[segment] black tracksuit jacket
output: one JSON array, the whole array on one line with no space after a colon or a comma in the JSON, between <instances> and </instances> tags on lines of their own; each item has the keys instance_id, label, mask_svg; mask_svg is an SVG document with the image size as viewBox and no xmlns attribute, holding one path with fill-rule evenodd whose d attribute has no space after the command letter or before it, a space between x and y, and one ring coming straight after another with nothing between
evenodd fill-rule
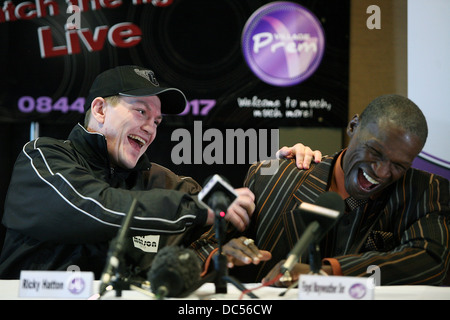
<instances>
[{"instance_id":1,"label":"black tracksuit jacket","mask_svg":"<svg viewBox=\"0 0 450 320\"><path fill-rule=\"evenodd\" d=\"M72 265L78 266L81 271L93 271L98 280L103 270L110 242L115 237L132 202L133 198L137 199L136 211L128 235L126 250L126 262L136 270L144 270L149 267L155 254L142 251L142 242L132 240L146 239L133 236L159 235L157 250L174 241L187 245L201 235L208 211L198 202L196 194L202 189L193 179L179 176L159 165L150 163L145 153L133 170L111 170L104 135L91 133L78 124L74 128L66 141L49 138L39 138L25 145L15 164L5 203L3 222L7 229L6 237L0 258L0 279L19 278L21 270L65 270Z\"/></svg>"}]
</instances>

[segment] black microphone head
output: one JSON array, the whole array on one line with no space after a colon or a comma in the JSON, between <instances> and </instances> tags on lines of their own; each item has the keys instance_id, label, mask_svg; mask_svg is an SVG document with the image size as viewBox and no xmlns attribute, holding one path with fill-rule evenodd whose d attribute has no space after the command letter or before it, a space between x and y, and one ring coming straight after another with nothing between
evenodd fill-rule
<instances>
[{"instance_id":1,"label":"black microphone head","mask_svg":"<svg viewBox=\"0 0 450 320\"><path fill-rule=\"evenodd\" d=\"M313 205L306 203L302 203L299 208L301 212L300 213L301 219L306 225L314 221L318 221L322 230L321 236L317 239L319 240L330 230L341 216L345 209L345 205L343 200L337 193L333 192L326 192L319 195L316 201Z\"/></svg>"},{"instance_id":2,"label":"black microphone head","mask_svg":"<svg viewBox=\"0 0 450 320\"><path fill-rule=\"evenodd\" d=\"M232 186L228 183L226 179L217 174L207 179L207 182L199 193L198 198L200 201L214 211L220 210L221 211L226 211L230 204L238 197Z\"/></svg>"},{"instance_id":3,"label":"black microphone head","mask_svg":"<svg viewBox=\"0 0 450 320\"><path fill-rule=\"evenodd\" d=\"M302 230L301 236L294 247L289 254L286 261L281 268L281 272L290 271L298 260L311 244L318 244L334 225L345 210L344 202L338 194L333 192L325 192L327 193L320 194L314 204L303 202L295 211L294 219L300 226ZM315 258L309 262L312 263L316 260ZM317 253L313 256L316 257Z\"/></svg>"},{"instance_id":4,"label":"black microphone head","mask_svg":"<svg viewBox=\"0 0 450 320\"><path fill-rule=\"evenodd\" d=\"M177 297L181 295L186 291L194 286L200 279L201 268L199 260L194 251L186 248L175 246L167 246L160 250L157 254L147 275L153 293L164 296L171 297Z\"/></svg>"},{"instance_id":5,"label":"black microphone head","mask_svg":"<svg viewBox=\"0 0 450 320\"><path fill-rule=\"evenodd\" d=\"M334 210L341 214L344 212L345 208L345 204L340 195L335 192L326 192L321 194L320 194L315 202L315 205Z\"/></svg>"}]
</instances>

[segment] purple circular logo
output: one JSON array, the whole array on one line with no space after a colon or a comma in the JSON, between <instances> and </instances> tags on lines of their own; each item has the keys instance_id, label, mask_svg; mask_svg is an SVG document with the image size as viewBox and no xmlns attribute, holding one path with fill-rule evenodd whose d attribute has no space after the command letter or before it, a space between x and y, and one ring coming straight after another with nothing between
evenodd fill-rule
<instances>
[{"instance_id":1,"label":"purple circular logo","mask_svg":"<svg viewBox=\"0 0 450 320\"><path fill-rule=\"evenodd\" d=\"M71 279L68 284L68 290L73 294L79 294L83 291L85 287L85 283L83 279L80 277L75 277Z\"/></svg>"},{"instance_id":2,"label":"purple circular logo","mask_svg":"<svg viewBox=\"0 0 450 320\"><path fill-rule=\"evenodd\" d=\"M352 298L356 299L360 299L364 297L366 293L366 286L360 283L356 283L349 288L349 294Z\"/></svg>"},{"instance_id":3,"label":"purple circular logo","mask_svg":"<svg viewBox=\"0 0 450 320\"><path fill-rule=\"evenodd\" d=\"M269 84L277 86L289 86L297 84L305 80L315 72L321 62L325 46L324 32L320 23L316 16L303 6L289 2L275 2L265 5L254 12L245 25L242 36L243 55L248 65L257 77Z\"/></svg>"}]
</instances>

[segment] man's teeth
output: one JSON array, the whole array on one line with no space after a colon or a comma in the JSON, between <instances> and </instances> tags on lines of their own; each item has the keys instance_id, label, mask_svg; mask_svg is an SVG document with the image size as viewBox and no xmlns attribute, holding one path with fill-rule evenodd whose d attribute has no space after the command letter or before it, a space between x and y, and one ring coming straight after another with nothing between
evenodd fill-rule
<instances>
[{"instance_id":1,"label":"man's teeth","mask_svg":"<svg viewBox=\"0 0 450 320\"><path fill-rule=\"evenodd\" d=\"M141 137L133 135L129 135L130 138L137 141L142 145L145 145L146 141L141 138Z\"/></svg>"},{"instance_id":2,"label":"man's teeth","mask_svg":"<svg viewBox=\"0 0 450 320\"><path fill-rule=\"evenodd\" d=\"M376 185L380 183L378 182L372 178L367 174L365 173L367 172L363 171L363 174L366 179L371 183Z\"/></svg>"}]
</instances>

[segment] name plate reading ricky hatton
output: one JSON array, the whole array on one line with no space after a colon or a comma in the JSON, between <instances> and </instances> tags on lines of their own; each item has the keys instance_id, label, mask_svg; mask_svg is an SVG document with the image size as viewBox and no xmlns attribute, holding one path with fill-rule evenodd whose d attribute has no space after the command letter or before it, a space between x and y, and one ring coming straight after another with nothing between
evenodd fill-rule
<instances>
[{"instance_id":1,"label":"name plate reading ricky hatton","mask_svg":"<svg viewBox=\"0 0 450 320\"><path fill-rule=\"evenodd\" d=\"M93 292L93 288L94 276L92 272L88 272L54 271L21 271L20 280L19 297L34 298L50 298L73 299L86 299L92 296Z\"/></svg>"},{"instance_id":2,"label":"name plate reading ricky hatton","mask_svg":"<svg viewBox=\"0 0 450 320\"><path fill-rule=\"evenodd\" d=\"M373 278L352 277L338 276L303 275L301 275L299 279L298 288L298 298L302 300L370 300L374 299L374 293L375 283Z\"/></svg>"}]
</instances>

